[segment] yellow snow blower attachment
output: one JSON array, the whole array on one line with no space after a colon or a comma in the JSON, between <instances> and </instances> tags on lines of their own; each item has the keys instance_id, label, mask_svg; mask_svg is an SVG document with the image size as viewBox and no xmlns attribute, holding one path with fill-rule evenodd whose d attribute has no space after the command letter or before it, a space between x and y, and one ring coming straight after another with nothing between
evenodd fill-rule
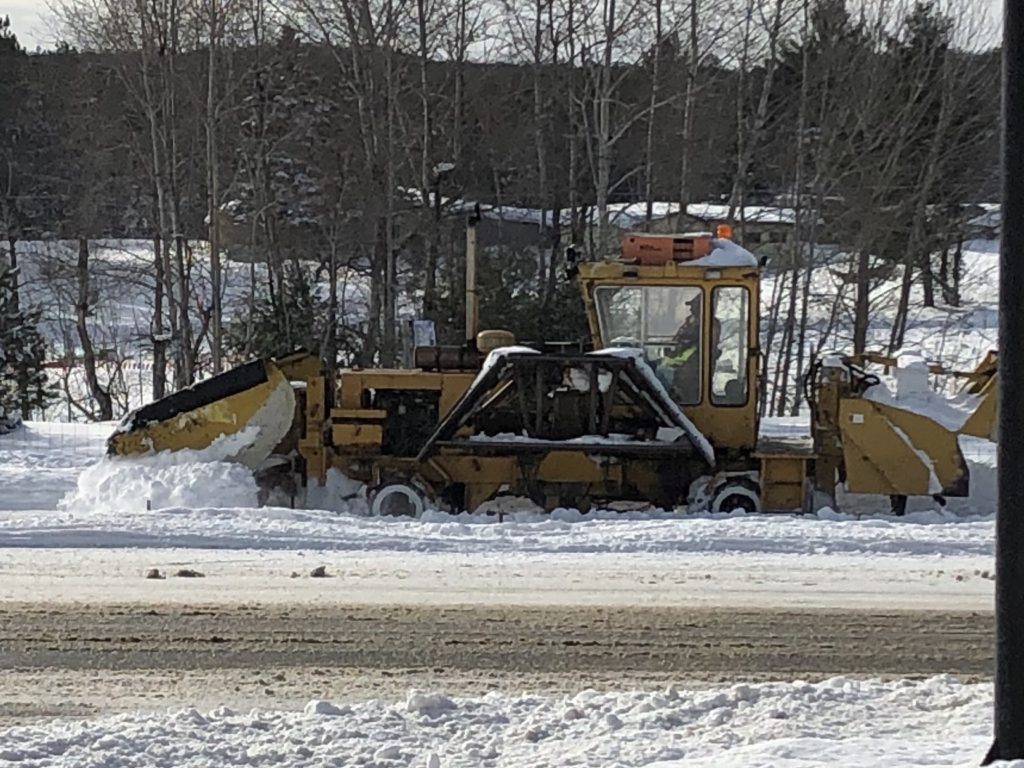
<instances>
[{"instance_id":1,"label":"yellow snow blower attachment","mask_svg":"<svg viewBox=\"0 0 1024 768\"><path fill-rule=\"evenodd\" d=\"M816 445L819 490L829 488L831 475L837 470L851 492L889 495L901 509L907 496L960 497L969 495L969 470L961 446L961 437L993 439L996 419L997 356L993 351L973 372L959 373L917 360L897 365L896 359L870 354L853 357L834 356L814 364L807 392L812 409L812 431ZM931 390L928 381L930 375L952 375L966 380L956 395L946 397ZM880 365L894 376L895 389L889 389L878 376L860 366L866 363Z\"/></svg>"},{"instance_id":2,"label":"yellow snow blower attachment","mask_svg":"<svg viewBox=\"0 0 1024 768\"><path fill-rule=\"evenodd\" d=\"M135 410L126 416L117 430L108 440L108 454L125 456L186 449L203 450L223 436L241 435L236 448L233 442L228 455L219 458L237 461L255 470L269 457L290 432L295 422L296 400L291 379L305 380L306 375L315 375L319 366L317 360L302 353L279 360L254 360Z\"/></svg>"}]
</instances>

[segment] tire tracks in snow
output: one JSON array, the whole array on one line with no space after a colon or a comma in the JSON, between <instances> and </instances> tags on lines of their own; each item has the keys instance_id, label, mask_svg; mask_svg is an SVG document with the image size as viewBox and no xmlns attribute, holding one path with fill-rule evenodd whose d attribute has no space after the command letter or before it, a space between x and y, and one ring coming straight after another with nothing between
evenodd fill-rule
<instances>
[{"instance_id":1,"label":"tire tracks in snow","mask_svg":"<svg viewBox=\"0 0 1024 768\"><path fill-rule=\"evenodd\" d=\"M350 700L371 696L402 697L411 686L467 694L499 689L571 692L586 688L621 688L802 679L812 681L835 676L917 678L949 673L967 680L987 679L992 672L992 613L963 611L764 610L709 608L344 605L238 605L3 603L0 612L0 725L59 715L74 716L143 708L194 705L300 707L310 698Z\"/></svg>"}]
</instances>

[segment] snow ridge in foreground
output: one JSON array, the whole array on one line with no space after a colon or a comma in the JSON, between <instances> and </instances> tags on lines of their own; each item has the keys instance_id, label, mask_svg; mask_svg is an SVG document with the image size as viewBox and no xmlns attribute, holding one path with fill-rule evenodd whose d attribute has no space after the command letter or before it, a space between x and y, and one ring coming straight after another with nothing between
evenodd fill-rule
<instances>
[{"instance_id":1,"label":"snow ridge in foreground","mask_svg":"<svg viewBox=\"0 0 1024 768\"><path fill-rule=\"evenodd\" d=\"M362 517L357 515L271 507L200 508L184 507L111 513L101 508L69 509L59 512L0 512L0 547L169 547L234 549L423 552L463 554L484 553L607 553L823 555L852 555L939 558L946 556L992 556L994 525L992 519L918 516L912 518L828 519L788 516L762 516L594 515L566 512L549 516L526 515L499 524L493 517L432 515L423 519Z\"/></svg>"},{"instance_id":2,"label":"snow ridge in foreground","mask_svg":"<svg viewBox=\"0 0 1024 768\"><path fill-rule=\"evenodd\" d=\"M452 699L438 693L411 692L404 703L366 702L342 706L314 699L302 712L258 711L239 713L223 708L205 714L193 709L164 714L127 714L89 722L67 721L0 731L0 765L15 764L29 768L91 765L202 768L235 764L289 768L313 765L460 767L467 766L643 766L703 768L805 768L827 765L849 768L882 768L907 765L951 768L977 765L990 740L991 698L989 685L965 685L945 676L919 682L878 682L838 678L818 683L742 684L711 690L644 692L582 692L573 696L511 696L495 693L472 699Z\"/></svg>"}]
</instances>

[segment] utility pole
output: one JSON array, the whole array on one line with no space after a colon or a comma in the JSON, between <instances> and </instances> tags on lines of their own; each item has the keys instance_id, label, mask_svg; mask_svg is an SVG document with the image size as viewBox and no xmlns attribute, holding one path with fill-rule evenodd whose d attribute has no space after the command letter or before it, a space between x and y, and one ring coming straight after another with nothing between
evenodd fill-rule
<instances>
[{"instance_id":1,"label":"utility pole","mask_svg":"<svg viewBox=\"0 0 1024 768\"><path fill-rule=\"evenodd\" d=\"M994 697L994 742L983 764L1024 758L1024 517L1024 480L1019 469L1024 465L1024 400L1018 396L1024 380L1024 303L1019 302L1024 288L1024 5L1018 0L1004 0L1001 241L1000 254L998 437L995 612L996 620L996 659Z\"/></svg>"}]
</instances>

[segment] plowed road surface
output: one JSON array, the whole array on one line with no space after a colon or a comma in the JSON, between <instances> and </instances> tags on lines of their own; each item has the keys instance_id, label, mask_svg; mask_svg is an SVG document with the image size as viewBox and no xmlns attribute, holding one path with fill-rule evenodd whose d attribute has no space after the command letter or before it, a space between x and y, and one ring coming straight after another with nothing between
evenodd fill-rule
<instances>
[{"instance_id":1,"label":"plowed road surface","mask_svg":"<svg viewBox=\"0 0 1024 768\"><path fill-rule=\"evenodd\" d=\"M992 617L990 612L828 609L588 606L244 604L0 602L0 726L52 716L85 716L137 709L161 709L175 705L298 708L313 697L341 701L371 697L402 698L412 686L468 694L493 690L576 691L586 687L624 688L773 679L819 679L833 676L922 677L950 672L968 680L989 677L992 665Z\"/></svg>"}]
</instances>

